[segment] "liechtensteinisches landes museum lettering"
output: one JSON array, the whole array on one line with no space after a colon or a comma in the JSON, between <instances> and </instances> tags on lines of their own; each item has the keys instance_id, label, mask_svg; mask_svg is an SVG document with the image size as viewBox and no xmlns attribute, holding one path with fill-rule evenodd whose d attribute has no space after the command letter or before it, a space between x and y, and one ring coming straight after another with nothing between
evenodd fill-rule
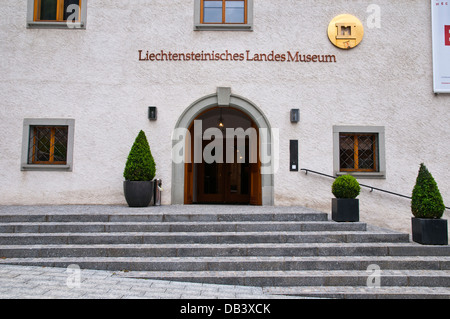
<instances>
[{"instance_id":1,"label":"liechtensteinisches landes museum lettering","mask_svg":"<svg viewBox=\"0 0 450 319\"><path fill-rule=\"evenodd\" d=\"M228 50L222 51L215 51L185 52L175 52L162 50L154 52L138 50L138 57L139 61L161 62L166 61L174 61L178 62L183 61L212 61L216 62L221 61L242 62L246 61L251 62L296 62L331 63L336 63L337 61L335 55L323 54L304 54L298 51L275 52L274 50L266 53L256 53L249 50L242 52L232 52Z\"/></svg>"}]
</instances>

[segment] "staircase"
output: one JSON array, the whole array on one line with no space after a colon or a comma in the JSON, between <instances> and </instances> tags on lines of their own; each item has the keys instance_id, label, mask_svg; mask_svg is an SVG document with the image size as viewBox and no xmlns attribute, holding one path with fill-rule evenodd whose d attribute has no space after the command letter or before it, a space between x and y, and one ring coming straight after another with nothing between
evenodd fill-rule
<instances>
[{"instance_id":1,"label":"staircase","mask_svg":"<svg viewBox=\"0 0 450 319\"><path fill-rule=\"evenodd\" d=\"M361 223L338 223L328 220L327 214L300 207L202 206L204 205L133 208L114 206L0 207L0 264L32 265L50 267L66 267L74 263L85 269L117 270L117 276L179 281L255 286L264 287L266 293L308 297L343 298L450 298L450 246L424 246L409 242L409 235L375 227Z\"/></svg>"}]
</instances>

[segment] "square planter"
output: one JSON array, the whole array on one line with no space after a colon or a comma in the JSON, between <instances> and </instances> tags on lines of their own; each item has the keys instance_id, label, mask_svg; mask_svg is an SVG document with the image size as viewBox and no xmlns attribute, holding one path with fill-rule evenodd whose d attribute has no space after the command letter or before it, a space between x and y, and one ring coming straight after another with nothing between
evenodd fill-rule
<instances>
[{"instance_id":1,"label":"square planter","mask_svg":"<svg viewBox=\"0 0 450 319\"><path fill-rule=\"evenodd\" d=\"M447 220L443 219L432 219L418 218L412 217L412 237L413 241L425 245L448 245L448 231Z\"/></svg>"},{"instance_id":2,"label":"square planter","mask_svg":"<svg viewBox=\"0 0 450 319\"><path fill-rule=\"evenodd\" d=\"M336 198L332 198L332 220L338 222L359 222L359 199Z\"/></svg>"}]
</instances>

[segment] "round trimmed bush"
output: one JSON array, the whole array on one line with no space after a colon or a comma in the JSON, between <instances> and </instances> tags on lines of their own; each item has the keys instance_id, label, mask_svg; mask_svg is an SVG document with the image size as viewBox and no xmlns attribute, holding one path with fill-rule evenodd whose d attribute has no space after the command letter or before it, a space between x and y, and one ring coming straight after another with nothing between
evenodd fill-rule
<instances>
[{"instance_id":1,"label":"round trimmed bush","mask_svg":"<svg viewBox=\"0 0 450 319\"><path fill-rule=\"evenodd\" d=\"M445 210L445 206L437 185L433 177L424 164L421 163L415 186L412 193L411 209L413 214L416 218L433 218L437 219L441 218Z\"/></svg>"},{"instance_id":2,"label":"round trimmed bush","mask_svg":"<svg viewBox=\"0 0 450 319\"><path fill-rule=\"evenodd\" d=\"M128 156L123 175L125 180L132 181L151 181L155 177L156 169L154 159L151 153L149 144L145 134L141 129L134 143Z\"/></svg>"},{"instance_id":3,"label":"round trimmed bush","mask_svg":"<svg viewBox=\"0 0 450 319\"><path fill-rule=\"evenodd\" d=\"M337 198L351 198L353 199L357 197L360 193L360 186L358 182L353 176L349 175L343 175L336 178L336 179L332 185L332 192L335 196Z\"/></svg>"}]
</instances>

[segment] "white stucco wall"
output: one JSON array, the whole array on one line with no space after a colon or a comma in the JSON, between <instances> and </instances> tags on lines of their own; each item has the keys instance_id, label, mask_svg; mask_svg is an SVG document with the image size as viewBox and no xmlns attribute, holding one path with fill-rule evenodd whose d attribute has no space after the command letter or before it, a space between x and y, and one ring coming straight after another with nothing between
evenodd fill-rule
<instances>
[{"instance_id":1,"label":"white stucco wall","mask_svg":"<svg viewBox=\"0 0 450 319\"><path fill-rule=\"evenodd\" d=\"M275 176L275 205L303 205L330 212L332 180L320 176L289 171L289 139L299 139L299 166L329 174L333 172L332 125L369 125L385 127L387 179L368 179L360 182L407 195L411 194L420 163L425 163L437 181L446 205L450 205L449 95L433 95L432 88L431 10L429 0L390 1L380 0L376 3L381 9L381 28L367 28L369 1L336 0L328 1L254 0L254 32L219 32L193 31L194 0L88 0L87 30L27 29L25 25L27 12L26 1L3 0L0 10L0 117L0 204L125 204L122 188L122 173L129 150L140 128L146 132L157 167L157 177L163 179L163 204L171 204L171 133L181 113L195 100L215 92L217 87L231 87L233 93L249 99L263 111L273 128L280 128L280 167ZM20 170L23 118L74 118L75 124L74 166L73 172L37 172ZM334 54L338 63L211 62L138 62L138 50L183 52L222 51L228 50L234 52L253 51L257 53L300 51L305 54ZM411 215L408 200L364 189L360 196L361 220L409 232ZM332 17L347 12L358 17L365 26L365 38L357 48L347 51L337 49L328 40L326 30ZM289 123L290 108L300 108L301 120L297 125ZM158 121L150 122L147 118L147 108L150 104L158 107Z\"/></svg>"}]
</instances>

